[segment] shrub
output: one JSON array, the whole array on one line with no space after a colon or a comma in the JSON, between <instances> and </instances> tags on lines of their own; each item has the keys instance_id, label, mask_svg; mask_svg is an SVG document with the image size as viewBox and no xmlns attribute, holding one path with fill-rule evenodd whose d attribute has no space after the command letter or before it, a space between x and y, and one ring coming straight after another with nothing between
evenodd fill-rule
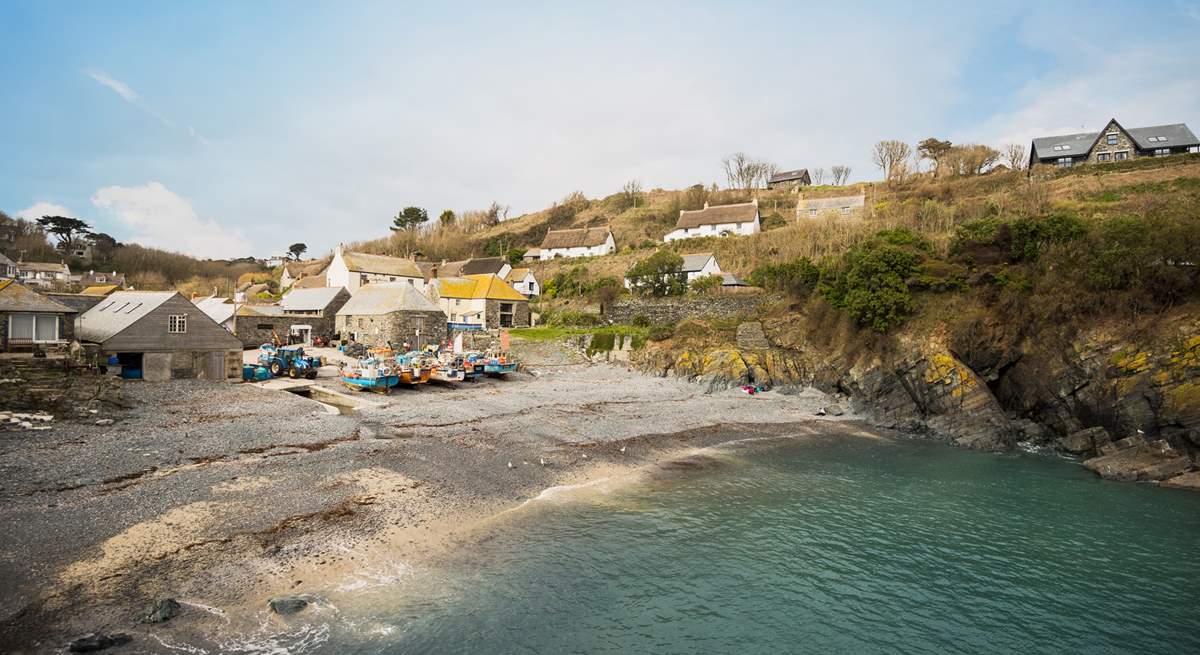
<instances>
[{"instance_id":1,"label":"shrub","mask_svg":"<svg viewBox=\"0 0 1200 655\"><path fill-rule=\"evenodd\" d=\"M689 287L692 292L700 294L706 293L710 293L721 288L723 284L723 277L718 274L711 274L697 278L689 283Z\"/></svg>"},{"instance_id":2,"label":"shrub","mask_svg":"<svg viewBox=\"0 0 1200 655\"><path fill-rule=\"evenodd\" d=\"M1023 218L1007 223L1011 241L1010 248L1010 261L1035 261L1049 246L1066 243L1081 238L1087 234L1087 227L1083 220L1072 212L1057 212L1043 219Z\"/></svg>"},{"instance_id":3,"label":"shrub","mask_svg":"<svg viewBox=\"0 0 1200 655\"><path fill-rule=\"evenodd\" d=\"M661 250L630 268L625 277L629 282L633 292L642 295L665 296L683 294L686 289L686 274L682 272L683 261L682 257L668 250Z\"/></svg>"},{"instance_id":4,"label":"shrub","mask_svg":"<svg viewBox=\"0 0 1200 655\"><path fill-rule=\"evenodd\" d=\"M648 331L647 338L652 341L663 341L669 339L673 336L674 332L673 326L667 325L653 325Z\"/></svg>"},{"instance_id":5,"label":"shrub","mask_svg":"<svg viewBox=\"0 0 1200 655\"><path fill-rule=\"evenodd\" d=\"M790 293L796 296L807 296L815 287L819 281L820 271L809 259L801 257L781 264L767 264L754 269L748 278L749 284L773 291Z\"/></svg>"},{"instance_id":6,"label":"shrub","mask_svg":"<svg viewBox=\"0 0 1200 655\"><path fill-rule=\"evenodd\" d=\"M651 323L650 319L644 314L637 314L632 317L630 322L633 326L641 328L649 327Z\"/></svg>"},{"instance_id":7,"label":"shrub","mask_svg":"<svg viewBox=\"0 0 1200 655\"><path fill-rule=\"evenodd\" d=\"M879 232L870 240L854 247L822 270L819 286L822 296L833 306L848 312L857 323L882 333L901 323L913 311L915 304L908 288L908 280L917 270L918 265L925 259L925 250L929 249L928 243L908 230L899 229Z\"/></svg>"}]
</instances>

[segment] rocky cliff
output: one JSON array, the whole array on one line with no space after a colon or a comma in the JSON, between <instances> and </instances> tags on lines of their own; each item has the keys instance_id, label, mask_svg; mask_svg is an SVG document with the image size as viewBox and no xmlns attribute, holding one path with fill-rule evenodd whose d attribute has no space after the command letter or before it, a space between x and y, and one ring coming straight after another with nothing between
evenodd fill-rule
<instances>
[{"instance_id":1,"label":"rocky cliff","mask_svg":"<svg viewBox=\"0 0 1200 655\"><path fill-rule=\"evenodd\" d=\"M1051 448L1083 458L1085 466L1112 479L1163 481L1170 485L1196 487L1200 478L1194 462L1200 449L1200 320L1186 311L1160 318L1152 335L1097 327L1078 331L1069 339L1046 334L1033 335L995 318L978 318L918 326L887 337L863 338L843 324L822 324L791 317L744 322L723 344L720 339L671 339L634 352L634 364L655 374L686 377L714 389L762 383L782 392L808 386L848 397L854 409L876 425L924 435L980 450L1005 450L1018 446Z\"/></svg>"}]
</instances>

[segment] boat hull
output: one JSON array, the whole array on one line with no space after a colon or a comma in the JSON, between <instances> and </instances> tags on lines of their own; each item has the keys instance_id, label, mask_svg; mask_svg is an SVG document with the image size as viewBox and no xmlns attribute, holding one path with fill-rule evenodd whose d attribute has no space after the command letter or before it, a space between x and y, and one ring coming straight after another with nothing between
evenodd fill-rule
<instances>
[{"instance_id":1,"label":"boat hull","mask_svg":"<svg viewBox=\"0 0 1200 655\"><path fill-rule=\"evenodd\" d=\"M484 365L484 372L489 375L505 375L516 371L518 366L516 363L493 364L489 363Z\"/></svg>"},{"instance_id":2,"label":"boat hull","mask_svg":"<svg viewBox=\"0 0 1200 655\"><path fill-rule=\"evenodd\" d=\"M396 386L400 381L399 376L391 375L372 378L359 378L342 376L341 381L349 387L359 389L386 392L392 387Z\"/></svg>"}]
</instances>

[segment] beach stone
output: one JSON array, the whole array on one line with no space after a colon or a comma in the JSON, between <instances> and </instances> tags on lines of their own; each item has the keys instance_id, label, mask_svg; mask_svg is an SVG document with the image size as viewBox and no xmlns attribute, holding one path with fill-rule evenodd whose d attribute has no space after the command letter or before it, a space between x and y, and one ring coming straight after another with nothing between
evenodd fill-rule
<instances>
[{"instance_id":1,"label":"beach stone","mask_svg":"<svg viewBox=\"0 0 1200 655\"><path fill-rule=\"evenodd\" d=\"M297 613L305 609L309 604L309 600L302 596L280 596L278 597L272 597L268 602L270 609L277 614L285 615Z\"/></svg>"},{"instance_id":2,"label":"beach stone","mask_svg":"<svg viewBox=\"0 0 1200 655\"><path fill-rule=\"evenodd\" d=\"M825 410L828 415L835 416L841 416L845 413L843 408L840 405L834 404L826 407Z\"/></svg>"},{"instance_id":3,"label":"beach stone","mask_svg":"<svg viewBox=\"0 0 1200 655\"><path fill-rule=\"evenodd\" d=\"M103 419L99 419L95 421L95 425L99 426L103 426L112 425L114 422L114 420L109 418L105 418Z\"/></svg>"},{"instance_id":4,"label":"beach stone","mask_svg":"<svg viewBox=\"0 0 1200 655\"><path fill-rule=\"evenodd\" d=\"M129 643L133 639L126 633L117 633L112 635L96 632L87 634L72 641L67 648L69 652L76 653L97 652Z\"/></svg>"},{"instance_id":5,"label":"beach stone","mask_svg":"<svg viewBox=\"0 0 1200 655\"><path fill-rule=\"evenodd\" d=\"M172 598L157 599L153 604L140 619L142 623L159 623L167 621L179 615L182 609L180 603Z\"/></svg>"}]
</instances>

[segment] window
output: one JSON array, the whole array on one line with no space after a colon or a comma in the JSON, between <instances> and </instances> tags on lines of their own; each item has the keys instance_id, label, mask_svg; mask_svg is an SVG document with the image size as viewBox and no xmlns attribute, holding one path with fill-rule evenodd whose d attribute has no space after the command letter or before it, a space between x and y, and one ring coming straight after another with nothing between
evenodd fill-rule
<instances>
[{"instance_id":1,"label":"window","mask_svg":"<svg viewBox=\"0 0 1200 655\"><path fill-rule=\"evenodd\" d=\"M58 316L51 314L11 314L9 320L9 338L13 341L21 341L38 343L59 342L59 325Z\"/></svg>"},{"instance_id":2,"label":"window","mask_svg":"<svg viewBox=\"0 0 1200 655\"><path fill-rule=\"evenodd\" d=\"M1127 160L1129 155L1128 151L1120 151L1113 153L1114 160L1118 161L1122 161Z\"/></svg>"},{"instance_id":3,"label":"window","mask_svg":"<svg viewBox=\"0 0 1200 655\"><path fill-rule=\"evenodd\" d=\"M1067 168L1073 166L1073 158L1069 157L1059 157L1056 164L1060 167Z\"/></svg>"},{"instance_id":4,"label":"window","mask_svg":"<svg viewBox=\"0 0 1200 655\"><path fill-rule=\"evenodd\" d=\"M455 299L454 303L456 307L461 305L461 299Z\"/></svg>"},{"instance_id":5,"label":"window","mask_svg":"<svg viewBox=\"0 0 1200 655\"><path fill-rule=\"evenodd\" d=\"M187 329L187 315L170 315L168 323L168 332L176 334L186 333Z\"/></svg>"},{"instance_id":6,"label":"window","mask_svg":"<svg viewBox=\"0 0 1200 655\"><path fill-rule=\"evenodd\" d=\"M1097 158L1098 161L1105 162L1110 161L1111 157L1110 153L1098 153Z\"/></svg>"},{"instance_id":7,"label":"window","mask_svg":"<svg viewBox=\"0 0 1200 655\"><path fill-rule=\"evenodd\" d=\"M1167 138L1163 136L1152 136L1148 137L1147 141L1152 142L1163 142L1167 141Z\"/></svg>"},{"instance_id":8,"label":"window","mask_svg":"<svg viewBox=\"0 0 1200 655\"><path fill-rule=\"evenodd\" d=\"M1191 153L1200 153L1200 146L1193 146L1188 148L1188 152Z\"/></svg>"},{"instance_id":9,"label":"window","mask_svg":"<svg viewBox=\"0 0 1200 655\"><path fill-rule=\"evenodd\" d=\"M514 318L514 303L499 303L499 323L500 327L512 327Z\"/></svg>"},{"instance_id":10,"label":"window","mask_svg":"<svg viewBox=\"0 0 1200 655\"><path fill-rule=\"evenodd\" d=\"M850 207L848 206L844 206L840 208L840 213L844 215L846 215L850 213Z\"/></svg>"},{"instance_id":11,"label":"window","mask_svg":"<svg viewBox=\"0 0 1200 655\"><path fill-rule=\"evenodd\" d=\"M396 281L396 277L394 276L389 276L388 280L391 282L392 282Z\"/></svg>"},{"instance_id":12,"label":"window","mask_svg":"<svg viewBox=\"0 0 1200 655\"><path fill-rule=\"evenodd\" d=\"M1118 142L1118 134L1114 133L1106 134L1106 143L1109 145L1116 145Z\"/></svg>"},{"instance_id":13,"label":"window","mask_svg":"<svg viewBox=\"0 0 1200 655\"><path fill-rule=\"evenodd\" d=\"M1171 154L1170 148L1160 148L1154 150L1154 156L1166 156Z\"/></svg>"},{"instance_id":14,"label":"window","mask_svg":"<svg viewBox=\"0 0 1200 655\"><path fill-rule=\"evenodd\" d=\"M1063 144L1065 145L1057 145L1053 147L1053 150L1058 151L1062 151L1071 150L1071 145L1067 145Z\"/></svg>"},{"instance_id":15,"label":"window","mask_svg":"<svg viewBox=\"0 0 1200 655\"><path fill-rule=\"evenodd\" d=\"M815 208L811 208L807 211L809 211L809 215L813 217L817 216L819 210Z\"/></svg>"},{"instance_id":16,"label":"window","mask_svg":"<svg viewBox=\"0 0 1200 655\"><path fill-rule=\"evenodd\" d=\"M410 277L407 281L410 286L415 286L415 280L411 278Z\"/></svg>"},{"instance_id":17,"label":"window","mask_svg":"<svg viewBox=\"0 0 1200 655\"><path fill-rule=\"evenodd\" d=\"M365 285L369 283L369 279L367 274L360 274L359 281L360 279L360 285Z\"/></svg>"},{"instance_id":18,"label":"window","mask_svg":"<svg viewBox=\"0 0 1200 655\"><path fill-rule=\"evenodd\" d=\"M256 329L261 330L271 330L275 327L269 323L266 324L260 323L256 325Z\"/></svg>"}]
</instances>

